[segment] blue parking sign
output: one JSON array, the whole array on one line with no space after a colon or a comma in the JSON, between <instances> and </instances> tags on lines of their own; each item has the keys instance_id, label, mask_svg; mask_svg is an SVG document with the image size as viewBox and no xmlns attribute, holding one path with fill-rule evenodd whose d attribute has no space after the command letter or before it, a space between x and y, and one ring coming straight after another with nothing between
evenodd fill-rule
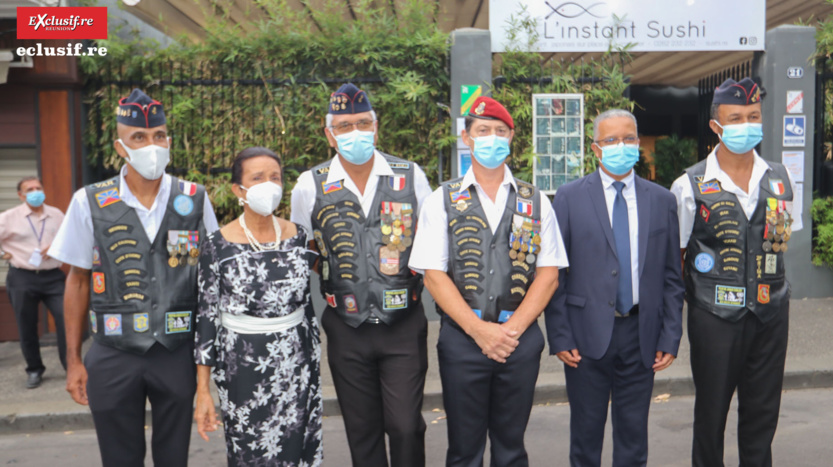
<instances>
[{"instance_id":1,"label":"blue parking sign","mask_svg":"<svg viewBox=\"0 0 833 467\"><path fill-rule=\"evenodd\" d=\"M804 147L806 144L806 116L802 115L798 116L784 116L783 137L783 147Z\"/></svg>"}]
</instances>

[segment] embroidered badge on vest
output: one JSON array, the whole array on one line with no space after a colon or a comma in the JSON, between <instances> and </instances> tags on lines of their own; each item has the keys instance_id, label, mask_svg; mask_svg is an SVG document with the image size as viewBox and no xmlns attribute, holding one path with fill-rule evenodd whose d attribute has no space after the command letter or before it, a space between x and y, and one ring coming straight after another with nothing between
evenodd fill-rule
<instances>
[{"instance_id":1,"label":"embroidered badge on vest","mask_svg":"<svg viewBox=\"0 0 833 467\"><path fill-rule=\"evenodd\" d=\"M770 188L773 193L777 196L783 195L785 191L785 187L783 181L779 179L769 179Z\"/></svg>"},{"instance_id":2,"label":"embroidered badge on vest","mask_svg":"<svg viewBox=\"0 0 833 467\"><path fill-rule=\"evenodd\" d=\"M103 208L121 201L118 188L113 188L95 194L96 200L100 208Z\"/></svg>"},{"instance_id":3,"label":"embroidered badge on vest","mask_svg":"<svg viewBox=\"0 0 833 467\"><path fill-rule=\"evenodd\" d=\"M770 302L770 284L759 284L758 289L758 294L757 298L758 302L762 304L766 304Z\"/></svg>"},{"instance_id":4,"label":"embroidered badge on vest","mask_svg":"<svg viewBox=\"0 0 833 467\"><path fill-rule=\"evenodd\" d=\"M393 191L400 191L404 189L406 185L406 177L403 175L394 175L389 178L389 185Z\"/></svg>"},{"instance_id":5,"label":"embroidered badge on vest","mask_svg":"<svg viewBox=\"0 0 833 467\"><path fill-rule=\"evenodd\" d=\"M179 190L184 194L190 196L194 196L197 191L197 184L188 181L180 180L179 183Z\"/></svg>"},{"instance_id":6,"label":"embroidered badge on vest","mask_svg":"<svg viewBox=\"0 0 833 467\"><path fill-rule=\"evenodd\" d=\"M188 196L180 194L174 199L173 206L175 211L183 217L189 215L193 212L194 206L194 201Z\"/></svg>"},{"instance_id":7,"label":"embroidered badge on vest","mask_svg":"<svg viewBox=\"0 0 833 467\"><path fill-rule=\"evenodd\" d=\"M341 180L330 183L322 182L322 188L324 195L329 194L342 189L343 185Z\"/></svg>"},{"instance_id":8,"label":"embroidered badge on vest","mask_svg":"<svg viewBox=\"0 0 833 467\"><path fill-rule=\"evenodd\" d=\"M710 182L698 183L698 187L701 194L705 195L707 194L720 193L721 189L718 181L711 181Z\"/></svg>"},{"instance_id":9,"label":"embroidered badge on vest","mask_svg":"<svg viewBox=\"0 0 833 467\"><path fill-rule=\"evenodd\" d=\"M139 333L146 332L149 328L149 320L148 313L135 313L133 316L133 328L135 332Z\"/></svg>"},{"instance_id":10,"label":"embroidered badge on vest","mask_svg":"<svg viewBox=\"0 0 833 467\"><path fill-rule=\"evenodd\" d=\"M100 294L104 293L106 289L105 282L105 276L103 272L94 272L92 275L93 289L96 294Z\"/></svg>"}]
</instances>

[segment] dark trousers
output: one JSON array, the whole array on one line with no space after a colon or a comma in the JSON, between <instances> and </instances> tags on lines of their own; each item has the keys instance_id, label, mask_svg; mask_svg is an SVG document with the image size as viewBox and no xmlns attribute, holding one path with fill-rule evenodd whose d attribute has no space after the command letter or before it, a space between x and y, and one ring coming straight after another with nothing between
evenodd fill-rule
<instances>
[{"instance_id":1,"label":"dark trousers","mask_svg":"<svg viewBox=\"0 0 833 467\"><path fill-rule=\"evenodd\" d=\"M143 467L146 451L144 426L146 401L150 401L152 412L152 452L153 462L156 467L170 466L174 467L187 466L196 380L196 373L193 355L193 344L183 344L173 351L168 350L160 344L155 344L143 355L136 355L94 342L85 357L84 363L88 373L87 391L104 467Z\"/></svg>"},{"instance_id":2,"label":"dark trousers","mask_svg":"<svg viewBox=\"0 0 833 467\"><path fill-rule=\"evenodd\" d=\"M54 319L56 329L59 357L62 365L66 370L66 347L64 321L63 300L66 276L59 268L37 272L10 266L6 281L8 295L15 314L20 340L21 349L27 365L26 372L31 373L37 372L42 373L45 369L41 356L39 339L38 335L39 307L40 303L44 303Z\"/></svg>"},{"instance_id":3,"label":"dark trousers","mask_svg":"<svg viewBox=\"0 0 833 467\"><path fill-rule=\"evenodd\" d=\"M443 392L443 401L447 417L448 435L447 466L466 467L482 466L487 434L491 443L491 465L497 467L524 467L530 465L524 443L524 436L532 407L535 385L539 371L541 355L544 347L543 335L537 323L533 323L520 337L518 346L503 364L494 361L485 356L475 341L444 316L437 345L439 366Z\"/></svg>"},{"instance_id":4,"label":"dark trousers","mask_svg":"<svg viewBox=\"0 0 833 467\"><path fill-rule=\"evenodd\" d=\"M427 321L421 305L402 320L393 325L364 323L356 329L345 324L329 306L322 315L322 325L326 332L329 364L344 422L353 465L357 467L385 467L389 465L386 451L385 434L389 437L391 466L425 466L424 441L426 426L421 413L427 362Z\"/></svg>"},{"instance_id":5,"label":"dark trousers","mask_svg":"<svg viewBox=\"0 0 833 467\"><path fill-rule=\"evenodd\" d=\"M789 307L787 302L782 311L765 324L750 312L737 322L729 322L697 307L689 307L688 330L691 352L691 366L696 392L693 433L692 465L696 467L723 467L725 425L733 393L737 388L738 404L738 442L740 467L767 467L772 465L771 444L776 430L779 413L788 337Z\"/></svg>"},{"instance_id":6,"label":"dark trousers","mask_svg":"<svg viewBox=\"0 0 833 467\"><path fill-rule=\"evenodd\" d=\"M654 370L645 367L640 353L638 315L626 318L616 318L609 348L604 356L597 361L584 356L575 369L565 365L565 375L571 414L570 465L574 467L600 466L601 460L605 426L610 406L613 435L613 467L646 466L648 454L648 417L654 379Z\"/></svg>"}]
</instances>

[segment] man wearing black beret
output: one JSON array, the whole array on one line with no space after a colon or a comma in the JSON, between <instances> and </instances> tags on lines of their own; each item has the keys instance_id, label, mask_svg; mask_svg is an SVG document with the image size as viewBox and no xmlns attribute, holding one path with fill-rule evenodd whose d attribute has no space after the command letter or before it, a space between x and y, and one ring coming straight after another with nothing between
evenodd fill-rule
<instances>
[{"instance_id":1,"label":"man wearing black beret","mask_svg":"<svg viewBox=\"0 0 833 467\"><path fill-rule=\"evenodd\" d=\"M129 96L120 100L116 109L118 138L113 148L127 162L118 176L80 189L74 195L64 221L50 249L51 256L72 266L67 280L64 304L67 346L67 390L76 402L91 408L104 467L143 466L145 455L145 405L150 400L153 421L152 454L155 466L187 466L195 383L192 322L197 302L197 262L202 238L219 227L204 187L166 175L170 144L163 105L136 88ZM81 362L81 338L87 315L94 342Z\"/></svg>"},{"instance_id":2,"label":"man wearing black beret","mask_svg":"<svg viewBox=\"0 0 833 467\"><path fill-rule=\"evenodd\" d=\"M764 90L749 77L738 82L729 78L714 91L710 127L720 137L720 143L705 160L689 168L673 184L671 190L677 198L688 308L688 332L691 350L691 365L696 391L694 416L692 464L696 467L723 466L724 434L729 405L736 389L738 396L738 445L740 465L763 467L772 465L771 446L778 420L787 344L790 288L785 276L784 255L792 232L800 229L800 218L792 219L793 182L783 165L762 158L755 151L763 136L761 106Z\"/></svg>"},{"instance_id":3,"label":"man wearing black beret","mask_svg":"<svg viewBox=\"0 0 833 467\"><path fill-rule=\"evenodd\" d=\"M425 465L424 445L425 423L421 413L427 362L427 322L421 301L422 278L408 269L418 212L431 190L424 172L417 164L383 153L376 149L378 122L366 93L349 82L330 95L324 132L329 143L337 152L335 157L301 174L292 192L292 220L312 234L311 249L319 251L318 270L321 280L321 292L327 303L320 322L328 337L328 359L345 426L353 464L357 467L417 467ZM386 451L385 433L389 438L390 462Z\"/></svg>"}]
</instances>

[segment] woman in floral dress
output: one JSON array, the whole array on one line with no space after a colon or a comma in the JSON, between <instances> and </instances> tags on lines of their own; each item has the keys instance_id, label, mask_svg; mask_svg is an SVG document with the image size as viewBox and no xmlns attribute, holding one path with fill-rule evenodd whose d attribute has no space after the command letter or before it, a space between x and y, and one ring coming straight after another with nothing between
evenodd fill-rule
<instances>
[{"instance_id":1,"label":"woman in floral dress","mask_svg":"<svg viewBox=\"0 0 833 467\"><path fill-rule=\"evenodd\" d=\"M320 390L320 345L319 330L310 299L310 259L305 232L292 223L272 215L280 201L282 190L282 165L279 157L266 148L247 148L236 157L232 170L232 189L243 207L244 215L206 238L199 262L200 303L195 325L196 335L195 357L198 377L195 414L199 434L208 441L207 432L216 430L218 422L209 388L209 373L217 385L223 418L229 466L319 466L322 460L322 400Z\"/></svg>"}]
</instances>

